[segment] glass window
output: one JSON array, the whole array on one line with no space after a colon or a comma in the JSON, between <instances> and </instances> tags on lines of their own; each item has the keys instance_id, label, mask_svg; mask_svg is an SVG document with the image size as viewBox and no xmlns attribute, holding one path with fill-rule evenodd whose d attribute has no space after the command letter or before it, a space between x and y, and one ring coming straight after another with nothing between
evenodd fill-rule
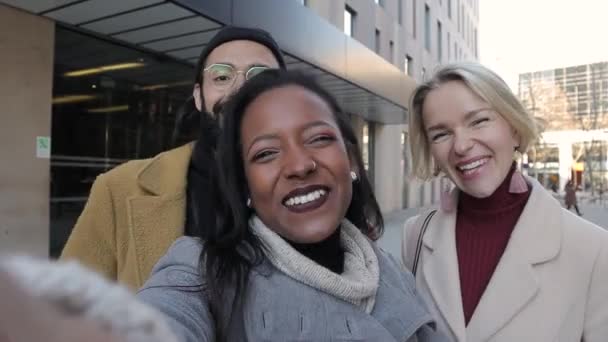
<instances>
[{"instance_id":1,"label":"glass window","mask_svg":"<svg viewBox=\"0 0 608 342\"><path fill-rule=\"evenodd\" d=\"M443 45L442 38L442 25L440 21L437 21L437 52L438 60L441 64L443 58L442 53L443 53L442 48L442 43Z\"/></svg>"},{"instance_id":2,"label":"glass window","mask_svg":"<svg viewBox=\"0 0 608 342\"><path fill-rule=\"evenodd\" d=\"M447 8L448 18L451 19L452 17L452 1L450 0L448 0L447 4Z\"/></svg>"},{"instance_id":3,"label":"glass window","mask_svg":"<svg viewBox=\"0 0 608 342\"><path fill-rule=\"evenodd\" d=\"M354 22L356 14L350 7L346 6L344 13L344 33L348 36L352 37L354 32Z\"/></svg>"},{"instance_id":4,"label":"glass window","mask_svg":"<svg viewBox=\"0 0 608 342\"><path fill-rule=\"evenodd\" d=\"M414 38L418 37L417 36L417 24L416 20L417 16L417 0L412 0L412 33Z\"/></svg>"},{"instance_id":5,"label":"glass window","mask_svg":"<svg viewBox=\"0 0 608 342\"><path fill-rule=\"evenodd\" d=\"M459 32L463 33L464 36L464 16L465 14L464 9L464 5L461 4L460 9L460 24Z\"/></svg>"},{"instance_id":6,"label":"glass window","mask_svg":"<svg viewBox=\"0 0 608 342\"><path fill-rule=\"evenodd\" d=\"M413 69L414 71L413 64L413 60L411 56L407 55L405 56L404 67L404 73L410 76L413 76Z\"/></svg>"},{"instance_id":7,"label":"glass window","mask_svg":"<svg viewBox=\"0 0 608 342\"><path fill-rule=\"evenodd\" d=\"M369 169L370 160L369 141L369 127L367 122L363 125L362 130L362 157L366 171Z\"/></svg>"},{"instance_id":8,"label":"glass window","mask_svg":"<svg viewBox=\"0 0 608 342\"><path fill-rule=\"evenodd\" d=\"M381 53L381 45L380 32L377 28L375 31L375 35L374 48L376 53L379 54Z\"/></svg>"},{"instance_id":9,"label":"glass window","mask_svg":"<svg viewBox=\"0 0 608 342\"><path fill-rule=\"evenodd\" d=\"M401 151L402 155L401 162L401 173L403 176L404 182L403 180L402 197L402 207L407 208L409 204L409 183L408 179L410 174L409 170L410 168L410 161L411 157L410 157L408 145L407 132L401 132Z\"/></svg>"},{"instance_id":10,"label":"glass window","mask_svg":"<svg viewBox=\"0 0 608 342\"><path fill-rule=\"evenodd\" d=\"M461 15L462 17L461 8L459 2L459 0L457 0L456 6L457 14L457 28L459 33L461 30Z\"/></svg>"},{"instance_id":11,"label":"glass window","mask_svg":"<svg viewBox=\"0 0 608 342\"><path fill-rule=\"evenodd\" d=\"M362 155L364 166L369 178L373 187L374 181L374 146L375 142L374 135L374 126L373 122L366 121L363 126L362 133Z\"/></svg>"},{"instance_id":12,"label":"glass window","mask_svg":"<svg viewBox=\"0 0 608 342\"><path fill-rule=\"evenodd\" d=\"M57 26L55 38L52 120L51 180L50 189L50 254L55 257L59 254L87 199L92 184L98 175L128 160L151 157L172 147L172 138L176 113L192 92L193 66L148 54Z\"/></svg>"},{"instance_id":13,"label":"glass window","mask_svg":"<svg viewBox=\"0 0 608 342\"><path fill-rule=\"evenodd\" d=\"M431 50L431 24L430 9L428 5L425 5L425 49L430 52Z\"/></svg>"},{"instance_id":14,"label":"glass window","mask_svg":"<svg viewBox=\"0 0 608 342\"><path fill-rule=\"evenodd\" d=\"M474 30L474 34L473 38L474 42L474 53L476 58L478 58L478 32L476 28Z\"/></svg>"},{"instance_id":15,"label":"glass window","mask_svg":"<svg viewBox=\"0 0 608 342\"><path fill-rule=\"evenodd\" d=\"M448 62L451 62L451 41L450 32L447 32L447 58Z\"/></svg>"}]
</instances>

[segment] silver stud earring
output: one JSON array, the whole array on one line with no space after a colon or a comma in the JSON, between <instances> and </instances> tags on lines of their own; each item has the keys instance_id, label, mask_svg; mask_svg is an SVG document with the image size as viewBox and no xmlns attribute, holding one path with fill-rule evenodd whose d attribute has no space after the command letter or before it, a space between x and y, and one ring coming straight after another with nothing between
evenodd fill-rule
<instances>
[{"instance_id":1,"label":"silver stud earring","mask_svg":"<svg viewBox=\"0 0 608 342\"><path fill-rule=\"evenodd\" d=\"M246 202L247 207L251 208L251 198L248 198Z\"/></svg>"},{"instance_id":2,"label":"silver stud earring","mask_svg":"<svg viewBox=\"0 0 608 342\"><path fill-rule=\"evenodd\" d=\"M358 177L356 173L357 172L351 171L350 174L351 178L353 182L357 180L358 178Z\"/></svg>"}]
</instances>

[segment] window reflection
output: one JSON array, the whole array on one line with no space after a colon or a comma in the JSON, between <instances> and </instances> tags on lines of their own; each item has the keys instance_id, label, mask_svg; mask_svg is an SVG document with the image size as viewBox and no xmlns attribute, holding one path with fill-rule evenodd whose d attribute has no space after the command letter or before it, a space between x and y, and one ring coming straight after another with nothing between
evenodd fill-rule
<instances>
[{"instance_id":1,"label":"window reflection","mask_svg":"<svg viewBox=\"0 0 608 342\"><path fill-rule=\"evenodd\" d=\"M135 50L64 28L59 26L56 32L52 119L50 252L52 257L58 255L85 204L91 186L96 176L128 160L152 157L162 151L170 149L176 112L191 93L193 66Z\"/></svg>"}]
</instances>

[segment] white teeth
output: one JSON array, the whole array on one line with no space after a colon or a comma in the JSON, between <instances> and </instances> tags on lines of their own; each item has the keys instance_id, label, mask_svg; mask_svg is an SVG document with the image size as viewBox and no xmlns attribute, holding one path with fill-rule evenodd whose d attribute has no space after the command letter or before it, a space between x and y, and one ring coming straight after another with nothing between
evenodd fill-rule
<instances>
[{"instance_id":1,"label":"white teeth","mask_svg":"<svg viewBox=\"0 0 608 342\"><path fill-rule=\"evenodd\" d=\"M292 197L285 201L285 205L290 206L298 205L307 203L315 200L318 199L327 194L327 190L317 190L310 193L304 195Z\"/></svg>"},{"instance_id":2,"label":"white teeth","mask_svg":"<svg viewBox=\"0 0 608 342\"><path fill-rule=\"evenodd\" d=\"M465 171L473 169L483 165L487 162L487 159L481 159L479 160L478 160L468 164L459 166L458 169L462 171Z\"/></svg>"}]
</instances>

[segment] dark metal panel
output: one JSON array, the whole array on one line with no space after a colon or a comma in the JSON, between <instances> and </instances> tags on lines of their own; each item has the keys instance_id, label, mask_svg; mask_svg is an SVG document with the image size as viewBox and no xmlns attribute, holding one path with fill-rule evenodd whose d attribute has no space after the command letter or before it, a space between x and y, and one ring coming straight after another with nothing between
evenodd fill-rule
<instances>
[{"instance_id":1,"label":"dark metal panel","mask_svg":"<svg viewBox=\"0 0 608 342\"><path fill-rule=\"evenodd\" d=\"M377 55L362 44L350 38L347 42L347 79L352 82L361 86L404 108L407 108L409 97L415 86L415 81L411 78L404 75L400 70Z\"/></svg>"},{"instance_id":2,"label":"dark metal panel","mask_svg":"<svg viewBox=\"0 0 608 342\"><path fill-rule=\"evenodd\" d=\"M230 24L232 21L232 12L233 0L169 0L169 1L191 10L199 14L224 24ZM254 3L258 1L250 1Z\"/></svg>"},{"instance_id":3,"label":"dark metal panel","mask_svg":"<svg viewBox=\"0 0 608 342\"><path fill-rule=\"evenodd\" d=\"M195 17L164 24L161 24L150 27L124 33L113 36L114 38L124 40L132 43L139 44L152 42L180 36L190 34L194 32L202 32L212 30L220 27L220 25L203 17Z\"/></svg>"},{"instance_id":4,"label":"dark metal panel","mask_svg":"<svg viewBox=\"0 0 608 342\"><path fill-rule=\"evenodd\" d=\"M92 0L65 7L46 13L45 16L52 18L56 20L74 25L92 20L98 18L106 16L156 4L162 2L159 0L138 0L118 2L101 0Z\"/></svg>"},{"instance_id":5,"label":"dark metal panel","mask_svg":"<svg viewBox=\"0 0 608 342\"><path fill-rule=\"evenodd\" d=\"M403 123L409 95L413 89L414 81L405 75L397 68L355 40L345 35L342 31L300 4L295 1L273 0L233 0L233 23L237 25L260 27L270 32L277 40L282 49L302 60L314 65L355 85L363 88L380 97L379 102L390 101L383 107L393 105L397 111L402 111L395 117L388 117L389 114L381 113L370 115L386 123ZM390 115L395 115L396 111L391 109Z\"/></svg>"},{"instance_id":6,"label":"dark metal panel","mask_svg":"<svg viewBox=\"0 0 608 342\"><path fill-rule=\"evenodd\" d=\"M201 44L200 46L192 47L181 49L175 50L167 53L170 55L176 58L182 59L186 59L187 60L199 56L205 44Z\"/></svg>"},{"instance_id":7,"label":"dark metal panel","mask_svg":"<svg viewBox=\"0 0 608 342\"><path fill-rule=\"evenodd\" d=\"M61 7L76 1L74 0L1 0L2 3L34 13L38 14L38 13L46 11L50 9Z\"/></svg>"},{"instance_id":8,"label":"dark metal panel","mask_svg":"<svg viewBox=\"0 0 608 342\"><path fill-rule=\"evenodd\" d=\"M133 12L123 14L118 16L114 16L103 20L84 25L82 27L102 34L114 34L119 32L123 32L149 26L174 20L194 16L191 12L173 4L165 3Z\"/></svg>"},{"instance_id":9,"label":"dark metal panel","mask_svg":"<svg viewBox=\"0 0 608 342\"><path fill-rule=\"evenodd\" d=\"M159 51L163 51L165 52L188 47L199 46L206 43L215 35L216 31L204 31L206 32L192 34L174 38L170 39L162 40L142 45L145 47Z\"/></svg>"}]
</instances>

